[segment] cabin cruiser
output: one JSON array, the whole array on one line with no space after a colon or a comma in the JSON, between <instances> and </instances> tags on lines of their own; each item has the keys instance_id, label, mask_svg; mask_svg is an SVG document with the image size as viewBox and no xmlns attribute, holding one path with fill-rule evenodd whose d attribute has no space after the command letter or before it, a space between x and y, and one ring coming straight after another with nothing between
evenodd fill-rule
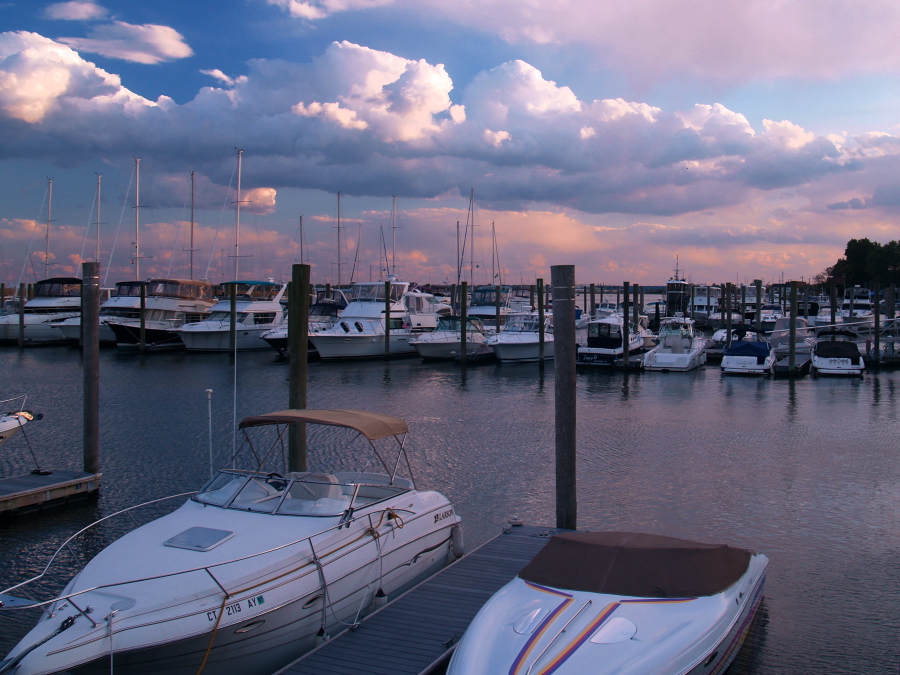
<instances>
[{"instance_id":1,"label":"cabin cruiser","mask_svg":"<svg viewBox=\"0 0 900 675\"><path fill-rule=\"evenodd\" d=\"M720 313L720 307L722 303L722 288L718 286L697 285L693 287L691 303L689 310L684 314L690 316L698 325L705 326L709 325L711 317L714 313Z\"/></svg>"},{"instance_id":2,"label":"cabin cruiser","mask_svg":"<svg viewBox=\"0 0 900 675\"><path fill-rule=\"evenodd\" d=\"M224 469L173 512L123 535L86 564L57 597L41 600L24 599L32 589L46 597L44 573L3 591L0 614L40 606L46 613L0 664L0 674L39 675L54 673L165 673L169 675L272 673L382 604L462 554L460 522L452 504L438 492L417 490L412 481L397 474L400 466L410 467L405 447L407 424L399 418L358 410L289 410L244 418L240 424L247 440L240 458L283 457L282 439L292 425L306 425L311 439L319 437L313 429L340 428L370 449L364 456L352 443L346 456L371 459L384 471L291 472L254 460L248 469ZM65 541L44 571L76 537L97 535L92 525ZM260 440L257 427L276 436L271 445ZM324 443L337 432L327 432Z\"/></svg>"},{"instance_id":3,"label":"cabin cruiser","mask_svg":"<svg viewBox=\"0 0 900 675\"><path fill-rule=\"evenodd\" d=\"M586 331L585 346L578 345L576 353L576 365L585 365L611 366L623 359L623 330L624 318L622 314L614 312L602 317L589 320L586 325ZM644 335L633 326L630 326L627 351L629 356L640 352L645 345Z\"/></svg>"},{"instance_id":4,"label":"cabin cruiser","mask_svg":"<svg viewBox=\"0 0 900 675\"><path fill-rule=\"evenodd\" d=\"M770 332L774 329L776 320L784 317L784 312L780 304L774 303L767 303L760 306L760 315L756 325L761 331L766 333Z\"/></svg>"},{"instance_id":5,"label":"cabin cruiser","mask_svg":"<svg viewBox=\"0 0 900 675\"><path fill-rule=\"evenodd\" d=\"M875 318L875 313L880 310L872 300L871 293L869 289L857 286L846 289L844 298L839 311L842 323L852 325L854 330L870 330L874 328ZM881 316L879 324L884 325L885 317Z\"/></svg>"},{"instance_id":6,"label":"cabin cruiser","mask_svg":"<svg viewBox=\"0 0 900 675\"><path fill-rule=\"evenodd\" d=\"M760 335L743 324L739 324L732 327L730 331L726 328L721 328L715 331L709 340L705 351L707 356L707 360L721 361L725 351L729 347L741 341L755 341L763 338Z\"/></svg>"},{"instance_id":7,"label":"cabin cruiser","mask_svg":"<svg viewBox=\"0 0 900 675\"><path fill-rule=\"evenodd\" d=\"M737 341L724 351L721 363L721 369L724 374L773 375L775 370L776 358L774 351L766 340L758 340L756 341Z\"/></svg>"},{"instance_id":8,"label":"cabin cruiser","mask_svg":"<svg viewBox=\"0 0 900 675\"><path fill-rule=\"evenodd\" d=\"M114 291L100 306L99 318L100 322L99 337L100 343L114 345L116 341L115 335L107 322L113 318L140 319L140 306L141 288L146 287L147 283L143 281L125 281L116 283ZM78 343L81 338L81 316L79 315L54 324L63 334L69 343Z\"/></svg>"},{"instance_id":9,"label":"cabin cruiser","mask_svg":"<svg viewBox=\"0 0 900 675\"><path fill-rule=\"evenodd\" d=\"M686 317L675 316L662 319L658 332L658 342L656 346L644 354L642 366L645 370L666 372L675 371L690 371L706 363L706 356L705 349L708 341L694 330L694 321Z\"/></svg>"},{"instance_id":10,"label":"cabin cruiser","mask_svg":"<svg viewBox=\"0 0 900 675\"><path fill-rule=\"evenodd\" d=\"M457 316L443 316L439 321L434 331L421 334L410 342L421 358L428 360L439 360L456 359L462 355L461 333L463 325L461 317ZM486 342L488 336L481 318L470 316L465 320L465 332L466 336L465 351L467 358L486 358L493 357L494 351Z\"/></svg>"},{"instance_id":11,"label":"cabin cruiser","mask_svg":"<svg viewBox=\"0 0 900 675\"><path fill-rule=\"evenodd\" d=\"M329 291L317 291L315 298L310 304L308 314L308 333L323 331L334 326L349 302L345 293L337 288ZM263 332L259 337L283 357L287 358L289 354L288 333L288 315L285 311L284 320L279 326L270 330ZM315 349L311 342L307 341L308 356L316 355Z\"/></svg>"},{"instance_id":12,"label":"cabin cruiser","mask_svg":"<svg viewBox=\"0 0 900 675\"><path fill-rule=\"evenodd\" d=\"M12 313L0 316L0 343L15 343L19 340L20 318L24 318L24 344L29 345L40 345L61 344L66 342L66 338L60 330L53 325L71 317L81 316L81 279L68 277L53 277L36 282L34 286L34 297L24 304L24 314Z\"/></svg>"},{"instance_id":13,"label":"cabin cruiser","mask_svg":"<svg viewBox=\"0 0 900 675\"><path fill-rule=\"evenodd\" d=\"M768 340L777 359L789 356L791 348L791 342L790 327L792 319L788 317L783 317L776 320L772 330L768 336ZM816 341L813 329L809 327L808 321L804 318L798 316L793 320L795 325L794 344L794 351L796 355L810 356Z\"/></svg>"},{"instance_id":14,"label":"cabin cruiser","mask_svg":"<svg viewBox=\"0 0 900 675\"><path fill-rule=\"evenodd\" d=\"M233 281L220 284L217 303L207 318L173 329L189 351L231 351L231 290L234 289L235 301L235 349L239 351L266 349L267 345L260 339L262 334L279 326L284 322L285 314L282 299L288 285L270 281Z\"/></svg>"},{"instance_id":15,"label":"cabin cruiser","mask_svg":"<svg viewBox=\"0 0 900 675\"><path fill-rule=\"evenodd\" d=\"M149 349L184 349L184 344L176 333L171 330L180 327L187 323L203 320L208 317L210 310L215 303L212 284L206 281L156 278L147 282L144 316L144 337L145 347ZM107 319L107 323L115 335L117 346L131 348L140 346L141 338L141 320L139 315L137 318L117 317Z\"/></svg>"},{"instance_id":16,"label":"cabin cruiser","mask_svg":"<svg viewBox=\"0 0 900 675\"><path fill-rule=\"evenodd\" d=\"M559 674L674 675L722 673L735 658L761 603L768 557L747 549L703 543L645 533L570 531L554 534L543 549L505 586L482 607L457 645L447 671L448 675L540 675Z\"/></svg>"},{"instance_id":17,"label":"cabin cruiser","mask_svg":"<svg viewBox=\"0 0 900 675\"><path fill-rule=\"evenodd\" d=\"M488 336L485 341L486 345L492 348L497 359L502 363L527 362L535 362L554 358L552 314L546 314L542 326L538 312L526 312L528 313L510 314L501 332ZM541 337L543 333L543 354L541 354Z\"/></svg>"},{"instance_id":18,"label":"cabin cruiser","mask_svg":"<svg viewBox=\"0 0 900 675\"><path fill-rule=\"evenodd\" d=\"M836 330L820 331L812 354L811 370L814 374L844 376L862 376L865 367L865 363L858 346L860 335L855 331L834 329Z\"/></svg>"},{"instance_id":19,"label":"cabin cruiser","mask_svg":"<svg viewBox=\"0 0 900 675\"><path fill-rule=\"evenodd\" d=\"M310 331L309 340L323 360L382 357L386 354L385 345L385 304L389 303L390 320L388 342L388 356L415 355L415 348L409 343L421 334L432 330L436 327L439 314L450 314L449 306L436 303L432 294L409 289L409 283L391 279L386 297L387 282L359 282L352 285L351 300L339 319L332 327L322 330Z\"/></svg>"},{"instance_id":20,"label":"cabin cruiser","mask_svg":"<svg viewBox=\"0 0 900 675\"><path fill-rule=\"evenodd\" d=\"M467 309L467 316L478 319L485 325L494 328L502 326L508 316L512 312L511 305L512 299L511 288L507 286L500 286L487 285L483 286L477 286L472 290Z\"/></svg>"}]
</instances>

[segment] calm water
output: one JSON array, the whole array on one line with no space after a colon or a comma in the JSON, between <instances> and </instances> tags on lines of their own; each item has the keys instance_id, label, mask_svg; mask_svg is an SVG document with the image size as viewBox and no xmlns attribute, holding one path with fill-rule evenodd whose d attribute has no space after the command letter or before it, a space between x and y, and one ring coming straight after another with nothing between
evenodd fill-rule
<instances>
[{"instance_id":1,"label":"calm water","mask_svg":"<svg viewBox=\"0 0 900 675\"><path fill-rule=\"evenodd\" d=\"M771 558L761 621L731 674L898 672L900 612L900 472L897 411L900 394L900 373L867 374L863 380L805 379L799 381L723 378L714 366L688 374L583 372L578 374L578 523L580 528L638 530L743 546L763 551ZM410 361L309 365L309 407L367 408L403 417L410 425L414 473L419 486L441 490L457 503L469 549L487 540L511 514L537 525L554 525L554 372L551 364L542 372L536 364L477 366L463 374L455 364L437 366ZM96 517L148 499L197 489L209 475L209 444L206 388L213 389L212 422L217 464L226 463L232 451L234 419L288 407L288 366L268 352L239 356L236 371L226 355L153 354L143 358L107 350L101 353L102 494L98 502L24 518L0 529L0 587L35 572L63 539ZM1 398L26 392L30 408L46 416L25 428L42 467L81 468L81 373L78 352L66 348L18 349L0 350ZM0 475L23 473L35 468L21 436L0 449ZM34 617L2 618L0 650L4 655L34 622ZM310 467L326 469L336 460L337 447L311 446ZM111 527L94 542L99 547L116 532Z\"/></svg>"}]
</instances>

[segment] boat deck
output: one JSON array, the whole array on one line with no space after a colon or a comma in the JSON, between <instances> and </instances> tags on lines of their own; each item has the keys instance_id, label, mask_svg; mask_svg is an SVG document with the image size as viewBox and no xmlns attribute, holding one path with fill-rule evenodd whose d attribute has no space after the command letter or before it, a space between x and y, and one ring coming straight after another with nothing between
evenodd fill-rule
<instances>
[{"instance_id":1,"label":"boat deck","mask_svg":"<svg viewBox=\"0 0 900 675\"><path fill-rule=\"evenodd\" d=\"M101 474L62 470L51 470L41 473L33 473L0 479L0 516L10 515L14 513L39 509L45 506L87 496L99 490Z\"/></svg>"},{"instance_id":2,"label":"boat deck","mask_svg":"<svg viewBox=\"0 0 900 675\"><path fill-rule=\"evenodd\" d=\"M366 618L355 631L345 631L280 671L278 675L417 675L431 672L445 661L480 608L493 594L514 577L546 543L550 535L561 530L522 525L497 536Z\"/></svg>"}]
</instances>

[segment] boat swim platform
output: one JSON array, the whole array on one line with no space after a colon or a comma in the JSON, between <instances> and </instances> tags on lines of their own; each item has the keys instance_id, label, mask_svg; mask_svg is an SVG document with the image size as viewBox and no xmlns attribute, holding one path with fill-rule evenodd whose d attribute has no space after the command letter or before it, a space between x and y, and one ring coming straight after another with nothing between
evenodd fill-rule
<instances>
[{"instance_id":1,"label":"boat swim platform","mask_svg":"<svg viewBox=\"0 0 900 675\"><path fill-rule=\"evenodd\" d=\"M54 506L68 501L87 497L99 491L101 474L62 470L47 470L8 478L0 479L0 517L8 517L19 513L38 510L46 506Z\"/></svg>"},{"instance_id":2,"label":"boat swim platform","mask_svg":"<svg viewBox=\"0 0 900 675\"><path fill-rule=\"evenodd\" d=\"M795 367L793 377L798 378L802 377L809 373L812 359L810 355L805 354L795 356ZM790 360L789 356L776 361L774 373L776 377L791 377Z\"/></svg>"},{"instance_id":3,"label":"boat swim platform","mask_svg":"<svg viewBox=\"0 0 900 675\"><path fill-rule=\"evenodd\" d=\"M275 675L423 675L443 666L476 613L491 596L514 577L544 546L551 536L564 530L549 527L519 526L495 537L366 617L355 630L346 630L281 670Z\"/></svg>"}]
</instances>

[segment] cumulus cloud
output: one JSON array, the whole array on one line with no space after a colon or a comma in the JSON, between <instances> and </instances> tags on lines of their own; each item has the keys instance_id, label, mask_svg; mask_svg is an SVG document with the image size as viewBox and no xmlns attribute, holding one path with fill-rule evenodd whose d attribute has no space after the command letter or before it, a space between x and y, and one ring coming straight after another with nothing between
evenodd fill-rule
<instances>
[{"instance_id":1,"label":"cumulus cloud","mask_svg":"<svg viewBox=\"0 0 900 675\"><path fill-rule=\"evenodd\" d=\"M391 4L394 0L266 0L268 4L277 6L296 18L308 20L322 19L335 13L353 10L367 9L383 5Z\"/></svg>"},{"instance_id":2,"label":"cumulus cloud","mask_svg":"<svg viewBox=\"0 0 900 675\"><path fill-rule=\"evenodd\" d=\"M146 64L153 64L190 57L194 52L184 41L183 36L171 27L151 24L137 25L117 21L113 23L95 26L87 38L62 37L58 40L78 51L99 54L106 57Z\"/></svg>"},{"instance_id":3,"label":"cumulus cloud","mask_svg":"<svg viewBox=\"0 0 900 675\"><path fill-rule=\"evenodd\" d=\"M107 12L105 8L93 2L74 0L73 1L56 3L49 5L44 11L44 16L49 19L62 20L84 21L102 19L107 16Z\"/></svg>"}]
</instances>

